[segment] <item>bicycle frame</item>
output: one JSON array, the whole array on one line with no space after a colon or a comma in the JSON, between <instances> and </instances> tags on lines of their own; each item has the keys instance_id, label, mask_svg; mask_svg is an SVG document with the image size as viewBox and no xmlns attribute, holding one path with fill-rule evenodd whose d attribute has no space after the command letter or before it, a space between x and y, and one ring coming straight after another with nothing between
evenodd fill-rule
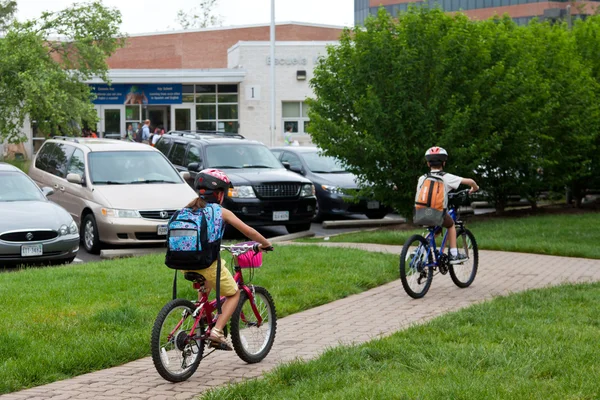
<instances>
[{"instance_id":1,"label":"bicycle frame","mask_svg":"<svg viewBox=\"0 0 600 400\"><path fill-rule=\"evenodd\" d=\"M214 315L216 308L216 299L209 302L208 297L211 290L204 290L204 285L195 281L193 284L194 289L198 290L199 297L195 304L196 307L192 315L195 320L191 330L188 336L193 337L198 326L203 317L209 316L213 316L212 320L207 324L207 329L204 333L201 339L205 339L210 333L210 331L216 322L218 315ZM245 292L250 300L250 304L257 321L256 326L259 327L263 324L263 319L259 311L256 306L254 299L254 291L244 283L241 267L240 268L235 261L234 267L235 273L233 278L238 285L238 289ZM169 335L168 338L171 339L175 333L179 331L179 329L183 323L185 318L182 318ZM226 296L221 296L221 305L226 301ZM246 322L243 315L244 322Z\"/></svg>"}]
</instances>

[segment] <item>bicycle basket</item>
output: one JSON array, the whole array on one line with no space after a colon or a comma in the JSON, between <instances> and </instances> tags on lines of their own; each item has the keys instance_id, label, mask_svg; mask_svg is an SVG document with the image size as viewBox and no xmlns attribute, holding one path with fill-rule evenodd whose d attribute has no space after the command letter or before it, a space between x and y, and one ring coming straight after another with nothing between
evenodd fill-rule
<instances>
[{"instance_id":1,"label":"bicycle basket","mask_svg":"<svg viewBox=\"0 0 600 400\"><path fill-rule=\"evenodd\" d=\"M252 249L250 251L238 256L237 261L238 259L238 265L242 268L258 268L262 266L262 252L255 253ZM249 242L245 243L240 243L240 245L250 244L254 244L254 242Z\"/></svg>"}]
</instances>

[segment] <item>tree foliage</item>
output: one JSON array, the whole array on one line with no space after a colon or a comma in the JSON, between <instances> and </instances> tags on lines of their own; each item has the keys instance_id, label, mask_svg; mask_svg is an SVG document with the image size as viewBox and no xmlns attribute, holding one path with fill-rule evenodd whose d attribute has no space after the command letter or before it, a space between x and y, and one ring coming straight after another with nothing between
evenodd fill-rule
<instances>
[{"instance_id":1,"label":"tree foliage","mask_svg":"<svg viewBox=\"0 0 600 400\"><path fill-rule=\"evenodd\" d=\"M205 28L213 26L220 26L222 23L222 17L214 14L214 9L217 3L217 0L200 0L198 7L194 8L187 12L183 10L179 10L177 14L177 23L185 30L190 29Z\"/></svg>"},{"instance_id":2,"label":"tree foliage","mask_svg":"<svg viewBox=\"0 0 600 400\"><path fill-rule=\"evenodd\" d=\"M37 20L22 22L13 22L7 29L4 37L0 39L0 131L0 141L18 142L26 140L22 127L27 117L36 122L42 132L61 132L68 135L74 128L86 123L95 124L97 116L92 103L90 88L85 82L96 76L106 80L108 68L105 60L124 43L119 28L122 18L118 10L105 8L99 0L91 3L79 4L58 12L45 12Z\"/></svg>"},{"instance_id":3,"label":"tree foliage","mask_svg":"<svg viewBox=\"0 0 600 400\"><path fill-rule=\"evenodd\" d=\"M310 101L310 132L314 141L327 154L340 158L362 181L374 186L376 196L408 216L412 211L417 178L427 170L423 154L427 148L436 145L446 148L451 154L446 170L467 177L474 177L501 211L511 195L522 195L534 201L542 190L559 189L588 170L588 149L597 139L600 116L597 103L598 85L589 63L582 59L574 36L564 25L533 22L527 27L520 27L507 17L478 22L469 20L464 14L448 15L436 8L412 7L394 19L381 8L376 18L367 19L365 27L344 31L339 44L328 48L328 56L320 61L311 84L317 97Z\"/></svg>"},{"instance_id":4,"label":"tree foliage","mask_svg":"<svg viewBox=\"0 0 600 400\"><path fill-rule=\"evenodd\" d=\"M17 10L17 4L15 0L0 0L0 34L4 32L8 26L12 23L15 14Z\"/></svg>"}]
</instances>

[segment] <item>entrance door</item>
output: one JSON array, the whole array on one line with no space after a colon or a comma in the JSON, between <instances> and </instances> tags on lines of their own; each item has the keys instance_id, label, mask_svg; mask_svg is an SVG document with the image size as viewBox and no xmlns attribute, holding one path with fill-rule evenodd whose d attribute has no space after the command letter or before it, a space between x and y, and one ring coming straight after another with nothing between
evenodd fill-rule
<instances>
[{"instance_id":1,"label":"entrance door","mask_svg":"<svg viewBox=\"0 0 600 400\"><path fill-rule=\"evenodd\" d=\"M123 110L124 107L115 106L117 107L108 107L104 106L101 111L100 136L106 138L119 139L121 132L125 129L124 125Z\"/></svg>"},{"instance_id":2,"label":"entrance door","mask_svg":"<svg viewBox=\"0 0 600 400\"><path fill-rule=\"evenodd\" d=\"M172 123L171 130L194 130L195 112L194 106L190 104L184 104L182 105L178 105L172 106L172 115L171 119Z\"/></svg>"}]
</instances>

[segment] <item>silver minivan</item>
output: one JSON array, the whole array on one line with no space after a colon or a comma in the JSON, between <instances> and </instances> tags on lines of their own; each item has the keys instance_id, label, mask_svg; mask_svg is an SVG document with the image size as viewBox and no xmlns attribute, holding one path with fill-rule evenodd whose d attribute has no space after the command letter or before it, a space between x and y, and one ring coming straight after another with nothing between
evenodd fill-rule
<instances>
[{"instance_id":1,"label":"silver minivan","mask_svg":"<svg viewBox=\"0 0 600 400\"><path fill-rule=\"evenodd\" d=\"M52 187L55 193L51 199L68 211L79 226L84 247L89 253L98 253L103 244L113 244L165 243L167 230L166 223L175 211L183 207L197 195L184 179L190 176L186 173L179 173L162 153L147 145L106 139L55 138L46 141L37 154L29 172L30 177L41 187Z\"/></svg>"}]
</instances>

